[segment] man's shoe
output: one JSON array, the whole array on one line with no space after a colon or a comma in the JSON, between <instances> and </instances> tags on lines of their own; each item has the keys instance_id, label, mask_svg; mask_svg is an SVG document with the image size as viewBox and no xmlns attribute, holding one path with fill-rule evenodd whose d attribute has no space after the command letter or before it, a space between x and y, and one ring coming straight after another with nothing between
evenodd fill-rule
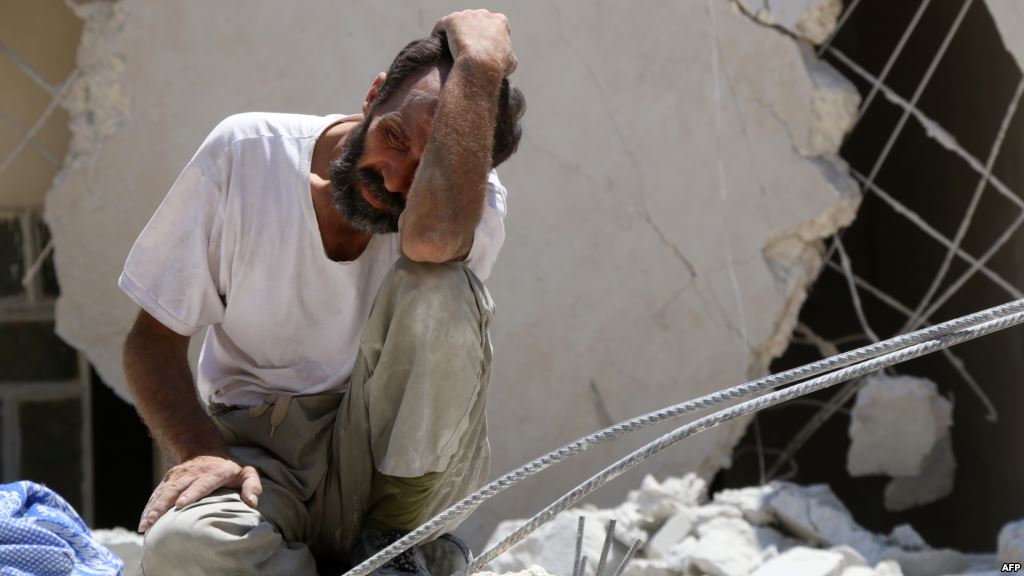
<instances>
[{"instance_id":1,"label":"man's shoe","mask_svg":"<svg viewBox=\"0 0 1024 576\"><path fill-rule=\"evenodd\" d=\"M443 534L436 539L420 546L422 552L425 559L427 568L432 576L450 576L467 567L471 557L470 549L462 540L452 534Z\"/></svg>"},{"instance_id":2,"label":"man's shoe","mask_svg":"<svg viewBox=\"0 0 1024 576\"><path fill-rule=\"evenodd\" d=\"M361 534L351 554L352 565L356 566L401 538L408 533L398 530L384 530L369 528ZM423 553L417 545L400 554L370 574L373 576L430 576Z\"/></svg>"},{"instance_id":3,"label":"man's shoe","mask_svg":"<svg viewBox=\"0 0 1024 576\"><path fill-rule=\"evenodd\" d=\"M467 544L452 534L443 534L434 540L407 550L373 572L373 576L450 576L467 567L471 557L471 552ZM368 529L360 537L352 553L352 567L359 564L399 539L408 533L397 530L388 530Z\"/></svg>"}]
</instances>

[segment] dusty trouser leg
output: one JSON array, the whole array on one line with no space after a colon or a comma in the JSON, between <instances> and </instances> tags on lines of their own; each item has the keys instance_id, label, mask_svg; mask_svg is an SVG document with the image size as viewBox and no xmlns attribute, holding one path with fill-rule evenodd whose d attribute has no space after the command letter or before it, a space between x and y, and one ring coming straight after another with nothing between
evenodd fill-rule
<instances>
[{"instance_id":1,"label":"dusty trouser leg","mask_svg":"<svg viewBox=\"0 0 1024 576\"><path fill-rule=\"evenodd\" d=\"M271 413L257 413L242 408L214 415L214 420L229 445L232 457L241 464L254 466L259 472L263 491L256 511L243 503L237 490L220 490L194 504L167 512L147 533L143 549L142 565L145 576L175 575L185 576L210 574L315 576L317 572L314 556L306 544L310 538L308 503L322 491L328 467L328 457L340 396L336 394L296 398L286 403L282 421L275 423Z\"/></svg>"},{"instance_id":2,"label":"dusty trouser leg","mask_svg":"<svg viewBox=\"0 0 1024 576\"><path fill-rule=\"evenodd\" d=\"M472 492L486 480L489 464L489 449L486 436L485 405L492 351L487 328L494 308L485 287L463 263L433 264L417 263L400 258L381 287L362 336L361 348L336 425L335 462L338 470L335 477L340 489L327 491L341 496L342 519L324 518L319 545L350 551L370 509L373 487L381 475L401 479L417 479L434 472L438 475L418 517L425 520Z\"/></svg>"},{"instance_id":3,"label":"dusty trouser leg","mask_svg":"<svg viewBox=\"0 0 1024 576\"><path fill-rule=\"evenodd\" d=\"M316 576L316 566L312 555L306 546L287 543L279 531L258 512L244 503L237 491L222 490L188 507L168 511L147 533L143 550L142 573L148 576L174 575L179 576L198 576L210 574L257 575L287 574Z\"/></svg>"}]
</instances>

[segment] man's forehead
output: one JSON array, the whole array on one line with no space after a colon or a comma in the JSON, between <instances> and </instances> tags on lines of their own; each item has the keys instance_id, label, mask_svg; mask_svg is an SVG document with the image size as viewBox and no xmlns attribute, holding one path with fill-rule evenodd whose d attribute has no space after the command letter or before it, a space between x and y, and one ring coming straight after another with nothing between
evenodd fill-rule
<instances>
[{"instance_id":1,"label":"man's forehead","mask_svg":"<svg viewBox=\"0 0 1024 576\"><path fill-rule=\"evenodd\" d=\"M401 118L407 132L412 137L417 140L427 135L439 102L441 87L441 76L435 68L416 78L411 78L403 88L381 112L382 117L394 115Z\"/></svg>"},{"instance_id":2,"label":"man's forehead","mask_svg":"<svg viewBox=\"0 0 1024 576\"><path fill-rule=\"evenodd\" d=\"M403 105L436 106L439 99L442 86L442 73L437 67L430 67L421 74L408 80L400 92Z\"/></svg>"},{"instance_id":3,"label":"man's forehead","mask_svg":"<svg viewBox=\"0 0 1024 576\"><path fill-rule=\"evenodd\" d=\"M382 113L391 112L402 108L408 104L415 104L420 105L424 104L435 105L440 96L441 89L450 67L431 66L417 71L407 78L396 88L387 101L383 103L379 110Z\"/></svg>"},{"instance_id":4,"label":"man's forehead","mask_svg":"<svg viewBox=\"0 0 1024 576\"><path fill-rule=\"evenodd\" d=\"M403 107L413 106L417 108L434 109L439 102L439 90L423 90L414 88L409 91L404 99Z\"/></svg>"}]
</instances>

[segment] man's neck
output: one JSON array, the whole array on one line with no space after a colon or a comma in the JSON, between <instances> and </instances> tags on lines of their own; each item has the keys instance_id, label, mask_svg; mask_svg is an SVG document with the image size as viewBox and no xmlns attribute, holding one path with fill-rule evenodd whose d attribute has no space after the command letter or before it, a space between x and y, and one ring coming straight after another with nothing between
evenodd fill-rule
<instances>
[{"instance_id":1,"label":"man's neck","mask_svg":"<svg viewBox=\"0 0 1024 576\"><path fill-rule=\"evenodd\" d=\"M355 229L338 211L334 205L331 196L330 167L332 161L340 156L346 137L362 118L357 116L348 118L331 126L320 135L315 144L311 164L310 182L312 201L325 254L330 259L336 261L352 261L359 257L370 241L372 234Z\"/></svg>"}]
</instances>

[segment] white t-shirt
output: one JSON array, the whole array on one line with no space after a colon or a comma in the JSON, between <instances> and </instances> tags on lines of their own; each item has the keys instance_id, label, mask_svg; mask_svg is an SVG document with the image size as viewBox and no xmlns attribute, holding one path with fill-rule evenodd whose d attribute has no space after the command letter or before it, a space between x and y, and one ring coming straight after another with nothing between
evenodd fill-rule
<instances>
[{"instance_id":1,"label":"white t-shirt","mask_svg":"<svg viewBox=\"0 0 1024 576\"><path fill-rule=\"evenodd\" d=\"M188 336L208 327L198 365L197 386L203 402L245 406L258 404L268 395L343 392L358 354L360 336L382 280L400 254L398 234L375 235L359 258L350 262L333 262L325 254L311 199L310 164L315 142L325 129L345 117L258 113L245 113L226 118L207 136L131 249L118 285L144 310L175 332ZM485 210L466 263L482 280L487 277L503 242L506 193L493 170L489 175Z\"/></svg>"}]
</instances>

